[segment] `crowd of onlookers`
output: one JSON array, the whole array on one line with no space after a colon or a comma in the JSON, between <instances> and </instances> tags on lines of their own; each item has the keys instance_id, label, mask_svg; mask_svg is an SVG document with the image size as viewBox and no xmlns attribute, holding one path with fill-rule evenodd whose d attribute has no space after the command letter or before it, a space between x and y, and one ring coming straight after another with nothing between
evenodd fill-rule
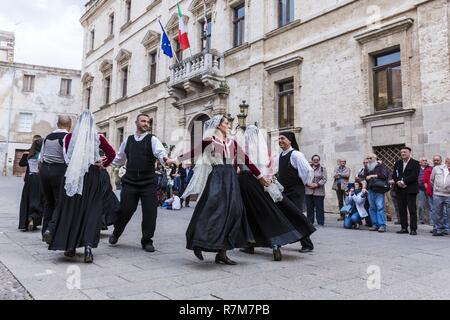
<instances>
[{"instance_id":1,"label":"crowd of onlookers","mask_svg":"<svg viewBox=\"0 0 450 320\"><path fill-rule=\"evenodd\" d=\"M401 229L396 233L416 235L418 223L422 224L429 223L433 228L432 232L434 236L449 235L448 213L450 206L450 156L444 160L440 155L433 156L433 164L429 165L425 156L418 161L412 158L410 148L405 147L400 150L400 158L395 164L393 168L389 168L379 160L376 154L371 153L364 159L362 168L356 173L354 181L350 181L351 171L346 164L346 160L340 159L337 166L333 172L333 183L332 188L336 193L340 216L338 220L343 222L345 228L359 229L364 222L370 231L386 232L386 222L393 218L386 211L386 199L391 198L395 213L395 224L401 225ZM311 222L323 226L325 222L324 208L325 188L327 181L327 169L320 164L320 158L317 154L311 158L311 165L314 171L314 177L313 184L306 187L305 198L307 215Z\"/></svg>"},{"instance_id":2,"label":"crowd of onlookers","mask_svg":"<svg viewBox=\"0 0 450 320\"><path fill-rule=\"evenodd\" d=\"M190 164L186 164L174 165L169 168L163 167L158 160L156 164L157 190L157 194L158 206L171 210L179 210L183 207L189 207L190 197L183 199L181 198L193 175L194 171ZM114 172L115 178L116 189L120 191L121 184L118 172Z\"/></svg>"}]
</instances>

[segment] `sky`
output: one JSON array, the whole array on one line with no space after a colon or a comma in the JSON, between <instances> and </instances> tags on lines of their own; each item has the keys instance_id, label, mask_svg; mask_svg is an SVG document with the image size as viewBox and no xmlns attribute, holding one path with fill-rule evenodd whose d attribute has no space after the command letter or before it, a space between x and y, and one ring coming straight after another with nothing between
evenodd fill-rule
<instances>
[{"instance_id":1,"label":"sky","mask_svg":"<svg viewBox=\"0 0 450 320\"><path fill-rule=\"evenodd\" d=\"M11 31L15 31L15 62L74 69L80 69L83 45L83 30L79 21L84 11L84 4L88 1L84 0L0 0L2 5L0 12L0 30Z\"/></svg>"}]
</instances>

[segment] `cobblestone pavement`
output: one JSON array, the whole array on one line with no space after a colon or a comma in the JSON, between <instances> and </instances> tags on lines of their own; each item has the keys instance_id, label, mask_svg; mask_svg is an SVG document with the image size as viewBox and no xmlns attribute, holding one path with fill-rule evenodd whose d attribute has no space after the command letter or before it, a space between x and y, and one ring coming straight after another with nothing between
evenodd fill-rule
<instances>
[{"instance_id":1,"label":"cobblestone pavement","mask_svg":"<svg viewBox=\"0 0 450 320\"><path fill-rule=\"evenodd\" d=\"M38 232L30 233L17 231L19 201L23 179L0 177L0 261L5 265L36 300L47 299L253 299L357 299L365 300L382 299L450 299L450 237L435 238L430 235L430 226L420 225L418 236L397 235L398 226L389 225L387 233L381 234L364 230L345 230L336 221L336 215L326 215L326 227L318 229L312 238L316 247L314 253L300 254L298 243L283 247L283 262L273 262L271 250L258 248L255 255L250 256L235 250L229 256L240 263L236 266L215 265L213 254L205 253L205 262L198 261L191 252L185 249L185 232L193 209L184 209L179 212L164 210L159 211L155 241L156 252L152 254L144 252L140 247L140 233L141 211L136 214L116 247L109 246L107 240L111 230L103 233L99 248L94 250L94 263L90 265L82 263L83 256L81 250L74 259L66 259L61 252L48 251ZM4 282L2 277L0 292L10 287L11 278Z\"/></svg>"},{"instance_id":2,"label":"cobblestone pavement","mask_svg":"<svg viewBox=\"0 0 450 320\"><path fill-rule=\"evenodd\" d=\"M25 288L20 284L17 280L4 265L0 261L0 300L32 300L32 298Z\"/></svg>"}]
</instances>

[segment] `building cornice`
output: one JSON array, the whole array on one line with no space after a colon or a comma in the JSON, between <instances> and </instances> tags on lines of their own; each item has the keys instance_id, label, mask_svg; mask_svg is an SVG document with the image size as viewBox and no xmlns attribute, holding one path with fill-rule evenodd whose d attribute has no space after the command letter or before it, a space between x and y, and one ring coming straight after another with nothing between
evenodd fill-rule
<instances>
[{"instance_id":1,"label":"building cornice","mask_svg":"<svg viewBox=\"0 0 450 320\"><path fill-rule=\"evenodd\" d=\"M0 67L4 67L20 69L24 69L36 71L43 71L51 73L58 73L71 74L74 76L81 77L81 70L52 67L39 65L35 65L22 63L16 63L0 62Z\"/></svg>"},{"instance_id":2,"label":"building cornice","mask_svg":"<svg viewBox=\"0 0 450 320\"><path fill-rule=\"evenodd\" d=\"M377 112L373 114L360 117L364 124L365 123L392 118L412 116L416 111L416 109L396 109L398 110L393 109L395 110L390 110L382 112Z\"/></svg>"},{"instance_id":3,"label":"building cornice","mask_svg":"<svg viewBox=\"0 0 450 320\"><path fill-rule=\"evenodd\" d=\"M88 2L85 5L85 7L89 8L87 10L82 16L80 19L80 23L83 25L92 15L96 13L98 9L102 7L103 5L109 1L110 0L92 0Z\"/></svg>"},{"instance_id":4,"label":"building cornice","mask_svg":"<svg viewBox=\"0 0 450 320\"><path fill-rule=\"evenodd\" d=\"M414 21L412 18L407 18L403 17L403 18L397 20L386 24L378 28L362 32L353 37L361 44L364 44L384 36L403 31L405 31L413 25Z\"/></svg>"},{"instance_id":5,"label":"building cornice","mask_svg":"<svg viewBox=\"0 0 450 320\"><path fill-rule=\"evenodd\" d=\"M278 62L274 63L264 68L268 73L272 73L281 70L295 66L300 65L303 61L303 57L298 56L296 57L291 58Z\"/></svg>"}]
</instances>

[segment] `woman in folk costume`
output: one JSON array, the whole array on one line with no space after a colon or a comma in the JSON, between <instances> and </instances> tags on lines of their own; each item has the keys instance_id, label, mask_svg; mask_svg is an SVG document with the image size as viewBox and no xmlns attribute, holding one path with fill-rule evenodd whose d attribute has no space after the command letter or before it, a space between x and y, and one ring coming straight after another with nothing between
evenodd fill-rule
<instances>
[{"instance_id":1,"label":"woman in folk costume","mask_svg":"<svg viewBox=\"0 0 450 320\"><path fill-rule=\"evenodd\" d=\"M264 188L255 178L248 169L247 165L240 165L239 181L242 195L247 214L247 218L256 241L256 245L242 250L242 251L250 254L254 254L254 247L268 247L273 249L273 256L275 261L282 261L281 246L299 241L303 238L312 234L316 230L302 213L290 201L287 197L283 197L282 192L283 188L279 184L275 183L269 187ZM272 179L273 171L271 167L272 162L268 151L267 144L262 132L255 125L249 125L245 133L245 149L251 161L257 165L268 179Z\"/></svg>"},{"instance_id":2,"label":"woman in folk costume","mask_svg":"<svg viewBox=\"0 0 450 320\"><path fill-rule=\"evenodd\" d=\"M93 116L90 111L83 111L72 134L68 134L64 140L64 149L66 161L68 165L59 203L56 209L56 224L54 235L48 250L64 250L67 257L75 257L76 248L85 247L84 263L93 263L92 248L96 248L99 242L102 225L102 215L104 211L104 200L110 190L108 184L110 179L106 182L103 170L114 160L116 154L114 150L105 138L97 133ZM105 153L105 157L100 157L100 149Z\"/></svg>"},{"instance_id":3,"label":"woman in folk costume","mask_svg":"<svg viewBox=\"0 0 450 320\"><path fill-rule=\"evenodd\" d=\"M37 226L41 225L43 216L44 204L43 196L41 190L38 163L39 165L39 157L43 142L42 137L37 137L33 142L32 146L29 152L24 154L19 163L20 166L27 167L26 173L24 179L25 183L23 188L20 206L19 229L25 231L35 231Z\"/></svg>"},{"instance_id":4,"label":"woman in folk costume","mask_svg":"<svg viewBox=\"0 0 450 320\"><path fill-rule=\"evenodd\" d=\"M205 123L202 145L178 158L181 160L190 159L192 152L196 155L201 154L196 164L194 174L182 197L185 198L193 194L198 194L200 198L196 206L186 233L187 243L187 249L193 250L197 258L203 260L202 251L211 252L218 252L215 259L216 264L222 263L230 265L237 264L226 256L226 251L236 248L244 248L255 242L247 220L236 171L238 162L245 163L253 174L264 184L268 184L258 168L251 162L238 145L236 141L228 138L229 123L227 118L222 116L216 116Z\"/></svg>"}]
</instances>

